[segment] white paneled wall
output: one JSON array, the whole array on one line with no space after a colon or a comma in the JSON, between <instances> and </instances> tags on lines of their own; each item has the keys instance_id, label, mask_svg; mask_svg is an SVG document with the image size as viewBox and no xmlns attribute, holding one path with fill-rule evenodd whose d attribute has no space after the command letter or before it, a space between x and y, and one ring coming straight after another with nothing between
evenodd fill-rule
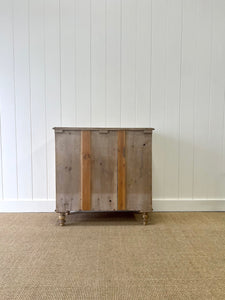
<instances>
[{"instance_id":1,"label":"white paneled wall","mask_svg":"<svg viewBox=\"0 0 225 300\"><path fill-rule=\"evenodd\" d=\"M0 149L0 209L4 211L48 211L54 209L55 186L54 161L54 137L52 127L57 126L131 127L154 127L153 152L153 191L154 209L159 210L225 210L225 16L225 0L9 0L0 0Z\"/></svg>"}]
</instances>

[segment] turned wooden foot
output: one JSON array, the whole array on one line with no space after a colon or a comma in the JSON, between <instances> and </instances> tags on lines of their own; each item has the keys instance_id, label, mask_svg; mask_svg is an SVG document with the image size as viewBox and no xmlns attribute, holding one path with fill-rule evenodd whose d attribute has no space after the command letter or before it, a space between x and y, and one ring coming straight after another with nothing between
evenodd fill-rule
<instances>
[{"instance_id":1,"label":"turned wooden foot","mask_svg":"<svg viewBox=\"0 0 225 300\"><path fill-rule=\"evenodd\" d=\"M59 224L60 226L64 226L66 221L65 218L65 213L59 213Z\"/></svg>"},{"instance_id":2,"label":"turned wooden foot","mask_svg":"<svg viewBox=\"0 0 225 300\"><path fill-rule=\"evenodd\" d=\"M143 220L143 225L147 225L148 223L149 216L147 212L143 212L142 214Z\"/></svg>"}]
</instances>

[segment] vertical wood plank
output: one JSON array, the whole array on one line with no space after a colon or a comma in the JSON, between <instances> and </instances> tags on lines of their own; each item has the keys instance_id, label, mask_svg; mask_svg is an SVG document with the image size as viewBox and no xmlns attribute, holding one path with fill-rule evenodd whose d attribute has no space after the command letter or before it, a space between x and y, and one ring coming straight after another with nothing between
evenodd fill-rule
<instances>
[{"instance_id":1,"label":"vertical wood plank","mask_svg":"<svg viewBox=\"0 0 225 300\"><path fill-rule=\"evenodd\" d=\"M30 78L31 100L32 133L32 153L33 175L33 197L36 199L48 199L47 170L47 149L46 144L47 140L46 131L46 115L45 74L45 58L44 35L45 30L44 27L44 1L30 0L30 14L29 18L30 30L29 34L30 46Z\"/></svg>"},{"instance_id":2,"label":"vertical wood plank","mask_svg":"<svg viewBox=\"0 0 225 300\"><path fill-rule=\"evenodd\" d=\"M106 14L106 0L95 0L91 7L91 70L91 99L92 103L91 108L91 114L92 126L97 127L102 127L106 125L106 76Z\"/></svg>"},{"instance_id":3,"label":"vertical wood plank","mask_svg":"<svg viewBox=\"0 0 225 300\"><path fill-rule=\"evenodd\" d=\"M122 53L121 62L121 127L134 127L134 123L136 126L136 57L137 27L137 0L122 0L122 24L121 49Z\"/></svg>"},{"instance_id":4,"label":"vertical wood plank","mask_svg":"<svg viewBox=\"0 0 225 300\"><path fill-rule=\"evenodd\" d=\"M65 0L60 2L60 38L61 60L61 94L62 116L62 126L68 126L70 127L76 125L76 105L75 82L75 38L76 40L75 31L75 17L76 1L72 0Z\"/></svg>"},{"instance_id":5,"label":"vertical wood plank","mask_svg":"<svg viewBox=\"0 0 225 300\"><path fill-rule=\"evenodd\" d=\"M120 107L121 81L120 75L121 68L120 62L121 60L120 53L121 25L121 0L113 0L115 1L106 0L106 25L107 23L106 31L107 29L106 36L106 125L110 127L120 127Z\"/></svg>"},{"instance_id":6,"label":"vertical wood plank","mask_svg":"<svg viewBox=\"0 0 225 300\"><path fill-rule=\"evenodd\" d=\"M125 130L122 130L118 131L118 210L125 210L126 208L126 160L125 156L126 150L126 134Z\"/></svg>"},{"instance_id":7,"label":"vertical wood plank","mask_svg":"<svg viewBox=\"0 0 225 300\"><path fill-rule=\"evenodd\" d=\"M29 38L28 34L29 30L28 13L28 0L23 0L21 1L14 1L13 14L14 20L13 24L14 40L15 77L15 96L16 118L17 144L18 175L18 199L32 199L33 195L32 180L32 168L31 133L31 123L30 100L29 62Z\"/></svg>"},{"instance_id":8,"label":"vertical wood plank","mask_svg":"<svg viewBox=\"0 0 225 300\"><path fill-rule=\"evenodd\" d=\"M56 185L57 189L56 194L56 209L58 212L75 211L79 211L81 208L81 204L80 200L81 194L81 166L80 162L81 150L80 146L81 140L81 135L79 131L65 131L61 133L56 133L55 139L56 143Z\"/></svg>"},{"instance_id":9,"label":"vertical wood plank","mask_svg":"<svg viewBox=\"0 0 225 300\"><path fill-rule=\"evenodd\" d=\"M151 212L152 207L151 198L152 194L151 179L152 181L151 172L151 134L146 134L142 131L127 131L126 136L126 191L127 207L125 207L129 210L135 210Z\"/></svg>"},{"instance_id":10,"label":"vertical wood plank","mask_svg":"<svg viewBox=\"0 0 225 300\"><path fill-rule=\"evenodd\" d=\"M91 210L91 132L87 130L88 131L82 131L81 134L81 192L82 210L87 210L85 211Z\"/></svg>"},{"instance_id":11,"label":"vertical wood plank","mask_svg":"<svg viewBox=\"0 0 225 300\"><path fill-rule=\"evenodd\" d=\"M0 98L1 120L1 129L2 151L3 186L4 192L4 199L17 199L18 196L17 167L16 121L15 93L14 86L15 88L14 67L14 56L13 33L13 10L12 1L0 1L0 73Z\"/></svg>"},{"instance_id":12,"label":"vertical wood plank","mask_svg":"<svg viewBox=\"0 0 225 300\"><path fill-rule=\"evenodd\" d=\"M90 17L91 11L90 0L77 0L76 7L77 7L76 12L76 78L77 100L77 125L87 127L91 125L91 80L90 76L91 60L91 45L90 41L91 37L91 26Z\"/></svg>"},{"instance_id":13,"label":"vertical wood plank","mask_svg":"<svg viewBox=\"0 0 225 300\"><path fill-rule=\"evenodd\" d=\"M92 193L91 209L96 211L100 211L117 210L117 131L110 131L107 133L101 133L97 130L92 132L91 137L91 195Z\"/></svg>"},{"instance_id":14,"label":"vertical wood plank","mask_svg":"<svg viewBox=\"0 0 225 300\"><path fill-rule=\"evenodd\" d=\"M180 111L180 134L179 145L180 149L179 164L179 199L192 199L193 193L193 165L194 129L194 111L196 79L196 56L197 34L196 28L197 22L197 1L193 0L183 0L183 23L182 46L181 74Z\"/></svg>"},{"instance_id":15,"label":"vertical wood plank","mask_svg":"<svg viewBox=\"0 0 225 300\"><path fill-rule=\"evenodd\" d=\"M149 127L150 111L150 90L151 84L150 79L150 75L151 45L151 0L137 0L137 23L136 60L136 127Z\"/></svg>"}]
</instances>

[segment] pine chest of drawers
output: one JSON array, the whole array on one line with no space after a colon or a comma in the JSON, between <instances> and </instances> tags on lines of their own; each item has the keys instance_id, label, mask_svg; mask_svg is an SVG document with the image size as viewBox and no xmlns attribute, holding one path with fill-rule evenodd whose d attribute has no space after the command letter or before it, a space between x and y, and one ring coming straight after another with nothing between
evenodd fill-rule
<instances>
[{"instance_id":1,"label":"pine chest of drawers","mask_svg":"<svg viewBox=\"0 0 225 300\"><path fill-rule=\"evenodd\" d=\"M56 164L56 212L59 213L59 220L61 227L65 222L65 216L72 212L89 211L87 212L126 211L142 212L143 216L143 223L147 225L148 217L148 213L152 211L152 134L153 128L81 128L55 127L55 134Z\"/></svg>"}]
</instances>

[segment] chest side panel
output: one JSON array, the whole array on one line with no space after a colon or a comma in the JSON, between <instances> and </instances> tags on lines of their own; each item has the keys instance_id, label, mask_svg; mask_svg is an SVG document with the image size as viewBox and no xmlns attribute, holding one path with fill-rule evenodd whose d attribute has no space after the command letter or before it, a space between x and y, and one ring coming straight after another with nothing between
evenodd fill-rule
<instances>
[{"instance_id":1,"label":"chest side panel","mask_svg":"<svg viewBox=\"0 0 225 300\"><path fill-rule=\"evenodd\" d=\"M91 136L91 187L92 193L91 206L92 210L98 211L117 210L117 131L108 131L108 133L101 133L98 131L92 131Z\"/></svg>"},{"instance_id":2,"label":"chest side panel","mask_svg":"<svg viewBox=\"0 0 225 300\"><path fill-rule=\"evenodd\" d=\"M73 211L78 211L81 207L80 201L81 185L80 181L81 173L80 162L81 140L81 136L80 131L64 131L61 133L56 133L56 209L58 212Z\"/></svg>"},{"instance_id":3,"label":"chest side panel","mask_svg":"<svg viewBox=\"0 0 225 300\"><path fill-rule=\"evenodd\" d=\"M152 203L152 184L151 163L152 165L151 156L152 156L151 149L151 134L146 134L142 131L127 131L126 134L126 206L127 210L132 210L151 211Z\"/></svg>"}]
</instances>

